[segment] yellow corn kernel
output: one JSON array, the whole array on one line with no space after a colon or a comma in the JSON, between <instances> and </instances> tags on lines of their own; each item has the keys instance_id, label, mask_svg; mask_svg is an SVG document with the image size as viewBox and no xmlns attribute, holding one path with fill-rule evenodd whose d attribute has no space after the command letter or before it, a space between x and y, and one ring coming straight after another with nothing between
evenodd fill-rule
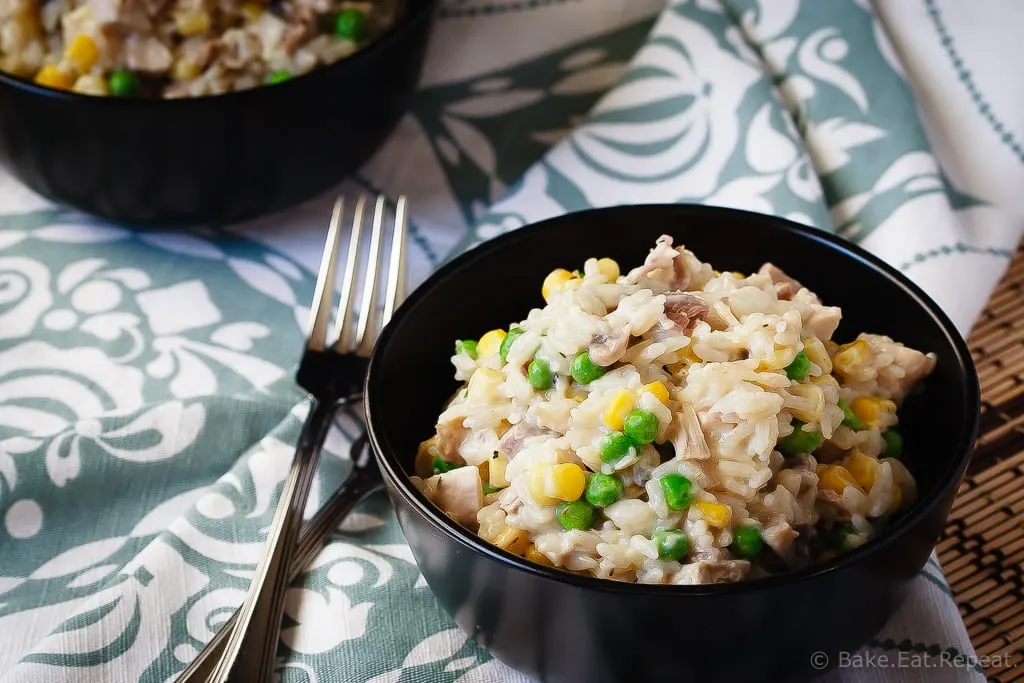
<instances>
[{"instance_id":1,"label":"yellow corn kernel","mask_svg":"<svg viewBox=\"0 0 1024 683\"><path fill-rule=\"evenodd\" d=\"M757 371L773 371L782 370L792 362L795 354L788 349L774 349L767 358L759 359Z\"/></svg>"},{"instance_id":2,"label":"yellow corn kernel","mask_svg":"<svg viewBox=\"0 0 1024 683\"><path fill-rule=\"evenodd\" d=\"M67 45L64 54L65 58L75 66L80 73L88 72L95 64L99 57L99 51L95 42L92 38L84 34L78 34Z\"/></svg>"},{"instance_id":3,"label":"yellow corn kernel","mask_svg":"<svg viewBox=\"0 0 1024 683\"><path fill-rule=\"evenodd\" d=\"M43 67L38 71L34 79L37 84L58 89L69 89L73 84L72 76L56 66L51 64Z\"/></svg>"},{"instance_id":4,"label":"yellow corn kernel","mask_svg":"<svg viewBox=\"0 0 1024 683\"><path fill-rule=\"evenodd\" d=\"M536 503L540 505L553 505L557 500L545 494L545 491L550 467L546 466L537 466L526 471L526 486L529 493Z\"/></svg>"},{"instance_id":5,"label":"yellow corn kernel","mask_svg":"<svg viewBox=\"0 0 1024 683\"><path fill-rule=\"evenodd\" d=\"M177 31L181 36L192 36L203 35L209 31L211 23L210 15L204 10L201 9L197 10L190 10L177 13L174 18Z\"/></svg>"},{"instance_id":6,"label":"yellow corn kernel","mask_svg":"<svg viewBox=\"0 0 1024 683\"><path fill-rule=\"evenodd\" d=\"M833 365L824 344L816 337L803 339L804 351L811 363L821 368L820 376L825 376L831 373Z\"/></svg>"},{"instance_id":7,"label":"yellow corn kernel","mask_svg":"<svg viewBox=\"0 0 1024 683\"><path fill-rule=\"evenodd\" d=\"M620 268L617 262L610 258L602 258L597 261L597 268L606 278L610 282L615 282L620 275Z\"/></svg>"},{"instance_id":8,"label":"yellow corn kernel","mask_svg":"<svg viewBox=\"0 0 1024 683\"><path fill-rule=\"evenodd\" d=\"M897 482L893 482L893 499L887 511L888 514L894 514L900 507L902 503L902 493L901 488Z\"/></svg>"},{"instance_id":9,"label":"yellow corn kernel","mask_svg":"<svg viewBox=\"0 0 1024 683\"><path fill-rule=\"evenodd\" d=\"M860 397L853 400L850 406L853 411L862 422L868 427L873 427L880 426L885 416L896 412L896 406L894 402L890 400L877 397Z\"/></svg>"},{"instance_id":10,"label":"yellow corn kernel","mask_svg":"<svg viewBox=\"0 0 1024 683\"><path fill-rule=\"evenodd\" d=\"M562 268L558 268L549 273L544 280L542 286L542 295L545 301L549 301L552 296L563 291L569 286L569 282L578 278L572 273Z\"/></svg>"},{"instance_id":11,"label":"yellow corn kernel","mask_svg":"<svg viewBox=\"0 0 1024 683\"><path fill-rule=\"evenodd\" d=\"M609 429L617 431L622 430L624 420L628 414L634 407L636 399L635 395L629 390L620 388L613 396L603 412L602 417L604 423Z\"/></svg>"},{"instance_id":12,"label":"yellow corn kernel","mask_svg":"<svg viewBox=\"0 0 1024 683\"><path fill-rule=\"evenodd\" d=\"M697 364L705 362L695 352L692 343L676 352L681 359L680 361L665 366L673 375L678 374L687 368L692 364Z\"/></svg>"},{"instance_id":13,"label":"yellow corn kernel","mask_svg":"<svg viewBox=\"0 0 1024 683\"><path fill-rule=\"evenodd\" d=\"M479 358L486 358L498 353L502 342L506 336L506 332L501 329L495 329L484 334L478 341L477 350Z\"/></svg>"},{"instance_id":14,"label":"yellow corn kernel","mask_svg":"<svg viewBox=\"0 0 1024 683\"><path fill-rule=\"evenodd\" d=\"M582 495L586 485L586 476L582 468L574 463L561 463L553 466L546 472L544 494L552 498L564 501L574 501L579 499Z\"/></svg>"},{"instance_id":15,"label":"yellow corn kernel","mask_svg":"<svg viewBox=\"0 0 1024 683\"><path fill-rule=\"evenodd\" d=\"M507 527L497 535L493 542L495 545L516 555L522 555L530 545L529 534L527 531L511 527Z\"/></svg>"},{"instance_id":16,"label":"yellow corn kernel","mask_svg":"<svg viewBox=\"0 0 1024 683\"><path fill-rule=\"evenodd\" d=\"M840 465L820 465L818 469L819 483L819 487L831 490L838 494L842 495L846 487L853 487L863 493L863 489L859 486L852 474L844 467Z\"/></svg>"},{"instance_id":17,"label":"yellow corn kernel","mask_svg":"<svg viewBox=\"0 0 1024 683\"><path fill-rule=\"evenodd\" d=\"M507 478L506 473L508 462L508 458L503 454L499 454L491 458L489 468L489 483L492 487L503 488L507 487L510 483Z\"/></svg>"},{"instance_id":18,"label":"yellow corn kernel","mask_svg":"<svg viewBox=\"0 0 1024 683\"><path fill-rule=\"evenodd\" d=\"M240 9L241 13L247 22L251 23L257 21L262 14L263 10L261 6L254 2L246 2L241 5Z\"/></svg>"},{"instance_id":19,"label":"yellow corn kernel","mask_svg":"<svg viewBox=\"0 0 1024 683\"><path fill-rule=\"evenodd\" d=\"M76 79L72 87L72 91L77 93L101 96L107 96L109 92L106 81L100 76L92 74L85 74Z\"/></svg>"},{"instance_id":20,"label":"yellow corn kernel","mask_svg":"<svg viewBox=\"0 0 1024 683\"><path fill-rule=\"evenodd\" d=\"M816 422L820 420L825 407L824 390L816 384L794 383L786 390L795 397L787 401L787 405L796 418L804 422Z\"/></svg>"},{"instance_id":21,"label":"yellow corn kernel","mask_svg":"<svg viewBox=\"0 0 1024 683\"><path fill-rule=\"evenodd\" d=\"M693 503L693 504L701 513L708 525L718 528L724 528L730 523L733 513L731 507L722 503L699 500Z\"/></svg>"},{"instance_id":22,"label":"yellow corn kernel","mask_svg":"<svg viewBox=\"0 0 1024 683\"><path fill-rule=\"evenodd\" d=\"M500 372L487 368L478 368L469 379L467 390L467 398L473 403L488 403L501 398L499 388L504 381L504 377Z\"/></svg>"},{"instance_id":23,"label":"yellow corn kernel","mask_svg":"<svg viewBox=\"0 0 1024 683\"><path fill-rule=\"evenodd\" d=\"M869 490L873 485L877 477L878 463L877 459L867 455L858 450L854 450L846 459L845 466L859 486L865 490Z\"/></svg>"},{"instance_id":24,"label":"yellow corn kernel","mask_svg":"<svg viewBox=\"0 0 1024 683\"><path fill-rule=\"evenodd\" d=\"M748 276L740 272L736 271L731 271L729 274L735 279L744 279Z\"/></svg>"},{"instance_id":25,"label":"yellow corn kernel","mask_svg":"<svg viewBox=\"0 0 1024 683\"><path fill-rule=\"evenodd\" d=\"M869 369L871 364L871 349L865 340L859 340L840 346L831 359L836 372L846 379L857 381L871 378L865 375L865 371Z\"/></svg>"},{"instance_id":26,"label":"yellow corn kernel","mask_svg":"<svg viewBox=\"0 0 1024 683\"><path fill-rule=\"evenodd\" d=\"M655 396L661 403L666 404L669 402L670 396L669 391L663 383L659 381L655 381L643 386L643 390L648 392Z\"/></svg>"},{"instance_id":27,"label":"yellow corn kernel","mask_svg":"<svg viewBox=\"0 0 1024 683\"><path fill-rule=\"evenodd\" d=\"M197 66L189 60L185 58L180 58L172 65L171 75L174 80L180 82L193 80L199 76L201 72Z\"/></svg>"},{"instance_id":28,"label":"yellow corn kernel","mask_svg":"<svg viewBox=\"0 0 1024 683\"><path fill-rule=\"evenodd\" d=\"M537 550L533 544L530 544L527 548L524 554L524 558L534 563L550 567L554 566L547 556Z\"/></svg>"}]
</instances>

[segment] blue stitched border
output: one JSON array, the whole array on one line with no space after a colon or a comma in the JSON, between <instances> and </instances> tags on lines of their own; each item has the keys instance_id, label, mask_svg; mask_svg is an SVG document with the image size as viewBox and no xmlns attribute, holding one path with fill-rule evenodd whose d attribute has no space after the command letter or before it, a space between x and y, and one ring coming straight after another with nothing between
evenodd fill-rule
<instances>
[{"instance_id":1,"label":"blue stitched border","mask_svg":"<svg viewBox=\"0 0 1024 683\"><path fill-rule=\"evenodd\" d=\"M994 114L990 104L984 97L974 82L969 69L965 68L962 57L956 49L954 41L943 20L939 9L935 4L935 0L924 0L925 6L935 29L939 36L943 47L955 70L959 81L963 84L982 118L990 125L995 133L1000 136L1001 141L1015 154L1019 161L1024 162L1024 150L1014 136Z\"/></svg>"}]
</instances>

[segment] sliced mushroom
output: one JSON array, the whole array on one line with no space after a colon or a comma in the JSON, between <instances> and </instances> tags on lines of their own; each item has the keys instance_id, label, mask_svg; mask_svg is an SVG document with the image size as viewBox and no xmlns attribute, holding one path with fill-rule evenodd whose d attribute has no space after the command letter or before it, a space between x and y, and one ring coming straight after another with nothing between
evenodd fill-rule
<instances>
[{"instance_id":1,"label":"sliced mushroom","mask_svg":"<svg viewBox=\"0 0 1024 683\"><path fill-rule=\"evenodd\" d=\"M484 498L480 471L478 467L465 466L431 477L424 482L423 493L450 517L463 526L475 530L478 524L477 514L484 504Z\"/></svg>"},{"instance_id":2,"label":"sliced mushroom","mask_svg":"<svg viewBox=\"0 0 1024 683\"><path fill-rule=\"evenodd\" d=\"M688 403L684 402L680 411L675 414L674 418L668 428L667 438L672 444L674 451L674 457L680 460L706 460L711 457L711 453L694 408Z\"/></svg>"},{"instance_id":3,"label":"sliced mushroom","mask_svg":"<svg viewBox=\"0 0 1024 683\"><path fill-rule=\"evenodd\" d=\"M522 449L523 443L529 438L546 434L551 433L548 429L540 427L535 424L525 422L520 422L509 429L503 436L499 444L501 450L507 458L511 460Z\"/></svg>"},{"instance_id":4,"label":"sliced mushroom","mask_svg":"<svg viewBox=\"0 0 1024 683\"><path fill-rule=\"evenodd\" d=\"M682 332L686 332L692 324L699 320L704 320L708 314L709 308L706 302L696 295L680 291L667 293L664 308L665 316Z\"/></svg>"},{"instance_id":5,"label":"sliced mushroom","mask_svg":"<svg viewBox=\"0 0 1024 683\"><path fill-rule=\"evenodd\" d=\"M750 562L743 560L707 561L702 560L682 566L672 579L672 583L677 584L690 585L735 582L742 580L746 577L750 569Z\"/></svg>"},{"instance_id":6,"label":"sliced mushroom","mask_svg":"<svg viewBox=\"0 0 1024 683\"><path fill-rule=\"evenodd\" d=\"M618 361L625 355L630 337L630 328L628 324L624 329L613 334L600 333L594 336L588 347L589 354L594 363L603 367L608 367Z\"/></svg>"}]
</instances>

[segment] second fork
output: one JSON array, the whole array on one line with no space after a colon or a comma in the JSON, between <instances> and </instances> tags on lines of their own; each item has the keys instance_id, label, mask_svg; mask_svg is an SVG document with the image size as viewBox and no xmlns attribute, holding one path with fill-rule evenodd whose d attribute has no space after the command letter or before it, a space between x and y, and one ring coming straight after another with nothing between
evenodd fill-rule
<instances>
[{"instance_id":1,"label":"second fork","mask_svg":"<svg viewBox=\"0 0 1024 683\"><path fill-rule=\"evenodd\" d=\"M257 566L247 595L238 612L237 623L225 647L223 656L208 680L212 683L268 683L272 677L289 574L306 504L326 435L337 409L359 392L375 339L404 295L406 217L406 198L398 199L388 262L382 315L377 313L379 274L383 254L385 197L377 197L358 317L354 310L355 284L365 212L365 199L361 196L356 204L346 256L340 303L331 340L328 336L344 201L336 201L315 288L306 345L297 375L298 384L310 393L312 405L301 432L293 462L283 485L280 499L268 532L264 553Z\"/></svg>"}]
</instances>

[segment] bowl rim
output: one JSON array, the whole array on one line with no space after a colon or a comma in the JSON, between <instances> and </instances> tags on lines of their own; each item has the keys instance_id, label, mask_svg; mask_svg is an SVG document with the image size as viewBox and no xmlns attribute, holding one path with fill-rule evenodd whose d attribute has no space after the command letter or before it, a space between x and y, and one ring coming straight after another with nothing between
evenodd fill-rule
<instances>
[{"instance_id":1,"label":"bowl rim","mask_svg":"<svg viewBox=\"0 0 1024 683\"><path fill-rule=\"evenodd\" d=\"M507 245L553 228L569 217L579 221L594 213L620 213L625 220L632 212L665 213L694 211L708 215L726 215L764 223L767 229L782 229L797 233L859 262L901 288L934 320L955 352L954 360L961 369L965 402L974 408L959 443L954 448L958 455L951 459L952 465L940 478L941 484L919 498L906 514L876 538L835 558L800 569L755 579L731 583L686 585L628 583L599 578L536 564L494 546L443 514L412 485L396 456L384 447L373 417L371 399L382 356L398 325L388 324L377 340L364 383L363 402L367 432L377 461L393 495L397 494L435 528L466 548L515 569L583 589L649 596L689 595L698 596L755 592L796 585L844 570L896 543L927 517L960 483L965 473L979 432L981 399L977 373L966 341L945 312L917 285L896 269L857 245L825 231L779 217L732 208L694 204L639 204L588 209L564 214L533 223L497 236L470 249L445 263L416 288L395 312L392 323L428 295L434 284L458 275L459 270L474 259L501 250Z\"/></svg>"},{"instance_id":2,"label":"bowl rim","mask_svg":"<svg viewBox=\"0 0 1024 683\"><path fill-rule=\"evenodd\" d=\"M154 107L156 102L165 107L184 107L196 102L237 101L243 103L246 98L261 97L272 88L282 96L288 96L287 89L298 83L313 85L315 80L326 78L328 72L359 68L360 63L369 59L376 53L385 50L392 43L403 40L410 28L421 15L434 12L438 0L406 0L409 8L400 17L398 22L376 39L357 51L331 64L322 66L283 82L271 84L264 83L252 88L222 93L169 99L158 97L126 97L98 96L64 90L38 84L33 81L0 70L0 85L51 99L127 108Z\"/></svg>"}]
</instances>

